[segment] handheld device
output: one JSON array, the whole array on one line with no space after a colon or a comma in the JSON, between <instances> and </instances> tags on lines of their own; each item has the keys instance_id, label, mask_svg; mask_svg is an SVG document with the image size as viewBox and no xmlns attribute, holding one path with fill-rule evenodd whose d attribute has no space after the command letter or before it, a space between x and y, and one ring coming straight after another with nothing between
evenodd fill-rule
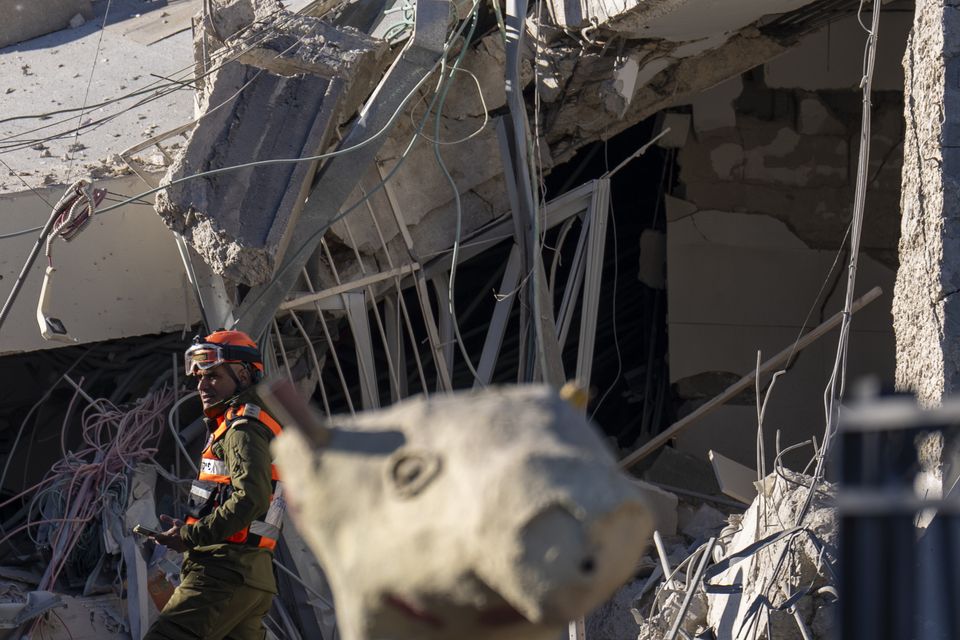
<instances>
[{"instance_id":1,"label":"handheld device","mask_svg":"<svg viewBox=\"0 0 960 640\"><path fill-rule=\"evenodd\" d=\"M163 533L143 526L137 523L131 530L135 533L147 537L154 537Z\"/></svg>"}]
</instances>

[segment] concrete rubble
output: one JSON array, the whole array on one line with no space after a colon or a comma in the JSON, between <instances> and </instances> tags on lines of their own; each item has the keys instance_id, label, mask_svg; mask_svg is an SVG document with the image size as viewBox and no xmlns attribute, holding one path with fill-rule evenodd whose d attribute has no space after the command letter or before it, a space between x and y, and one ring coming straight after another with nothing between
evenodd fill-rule
<instances>
[{"instance_id":1,"label":"concrete rubble","mask_svg":"<svg viewBox=\"0 0 960 640\"><path fill-rule=\"evenodd\" d=\"M809 27L800 19L793 30L766 33L754 26L765 14L800 11L808 1L788 0L769 8L761 3L745 3L723 26L722 37L704 37L705 24L676 28L698 14L694 2L626 3L611 9L590 6L591 11L610 11L609 15L564 21L557 1L549 15L527 19L520 81L538 94L542 107L536 156L544 174L591 142L608 138L670 105L684 104L704 90L780 54ZM456 218L461 220L462 233L468 233L510 210L494 125L505 102L503 82L504 48L502 37L495 32L471 46L438 116L443 159L459 191L459 208L447 178L427 140L417 141L393 173L413 133L415 116L398 119L363 182L374 184L390 173L390 187L373 201L392 200L387 206L372 207L388 244L389 257L379 246L376 229L366 225L335 223L329 238L384 265L409 255L409 248L394 218L398 204L419 256L447 250L453 242ZM277 178L259 179L246 201L237 185L233 194L217 192L218 179L193 181L158 196L158 210L172 228L182 233L217 273L248 286L268 280L285 246L282 230L296 220L296 205L261 195L266 185L296 202L308 186L296 168L277 167ZM193 145L171 170L170 179L191 171L227 165L234 156L249 158L257 132L239 134L228 127L230 108L199 123ZM282 74L340 68L340 77L368 74L379 66L355 64L347 69L348 51L285 54L278 59L271 53L286 48L309 18L303 17L283 26L284 36L265 46L257 45L239 59ZM228 3L223 28L232 31L255 14L241 2ZM606 43L625 36L637 43L615 56L608 55ZM238 76L225 83L219 99L224 100L249 78ZM342 275L360 267L348 253L337 267ZM264 211L258 215L248 214L242 227L234 217L241 202L247 211ZM315 123L310 117L288 117L285 127ZM313 276L324 283L336 283L328 267ZM368 192L361 183L347 203L360 202ZM562 29L582 29L586 37L571 39ZM211 210L215 193L225 203L220 213ZM300 114L310 114L318 105L300 105ZM302 140L307 134L288 134L291 140ZM267 23L284 22L284 18L272 17ZM214 99L201 112L220 103ZM490 158L490 162L476 163L478 157Z\"/></svg>"},{"instance_id":2,"label":"concrete rubble","mask_svg":"<svg viewBox=\"0 0 960 640\"><path fill-rule=\"evenodd\" d=\"M731 567L714 579L715 584L743 584L743 593L737 596L708 594L708 623L718 637L747 638L750 625L760 630L757 639L804 640L803 632L792 612L763 608L754 624L747 620L749 607L761 596L767 598L771 607L777 607L803 589L806 593L794 607L806 628L815 638L830 639L835 593L823 588L836 586L829 565L836 561L838 532L834 501L835 487L825 483L817 487L809 513L802 522L805 532L759 551L753 559ZM764 480L762 492L742 517L737 531L723 547L722 557L735 553L775 533L783 531L796 523L808 494L812 477L784 470L783 475L772 474ZM786 554L787 562L779 575L774 570L781 554Z\"/></svg>"},{"instance_id":3,"label":"concrete rubble","mask_svg":"<svg viewBox=\"0 0 960 640\"><path fill-rule=\"evenodd\" d=\"M803 31L775 37L765 35L750 25L732 29L727 39L691 42L659 40L654 33L618 56L610 56L603 45L607 38L619 37L618 25L600 26L597 41L572 41L565 32L545 19L538 23L531 18L526 25L530 46L522 59L521 80L536 91L542 103L538 158L544 172L568 160L587 144L609 138L670 105L683 104L704 90L784 52L786 44ZM461 144L443 148L444 159L458 186L464 233L510 210L499 161L476 164L475 157L499 158L494 121L483 127L485 114L495 114L505 103L502 78L503 44L498 33L483 38L464 59L463 68L476 75L480 95L466 73L456 79L440 118L442 141L474 136ZM395 203L401 203L412 237L424 255L443 250L453 242L456 212L448 181L433 157L432 145L417 142L405 163L392 175L389 192ZM413 125L400 120L378 157L375 180L390 172L411 137ZM339 241L364 253L376 249L374 229L352 229L352 239L340 222L331 229ZM397 230L388 237L392 257L405 255L406 249ZM396 228L385 207L374 208L386 218L381 225L387 231ZM640 74L628 87L618 78L630 76L630 69ZM358 201L364 193L358 189L350 201ZM377 260L384 265L388 260L378 251Z\"/></svg>"},{"instance_id":4,"label":"concrete rubble","mask_svg":"<svg viewBox=\"0 0 960 640\"><path fill-rule=\"evenodd\" d=\"M831 565L835 563L838 539L837 518L833 503L834 487L827 483L820 484L800 531L791 533L806 500L811 477L787 470L767 476L762 485L764 489L744 513L733 512L728 517L706 504L700 505L683 530L684 537L672 543L669 558L672 567L682 566L693 558L686 551L701 550L708 537L717 538L710 564L716 563L721 570L707 571L708 579L695 585L686 584L682 574L670 585L664 584L635 598L633 608L639 640L662 640L674 624L689 589L696 588L680 628L690 636L731 639L796 640L832 638L837 583ZM786 536L726 565L725 560L761 541L787 532ZM777 607L802 593L786 611ZM729 589L731 585L739 589L735 594L726 593ZM782 555L785 559L783 566L776 570Z\"/></svg>"}]
</instances>

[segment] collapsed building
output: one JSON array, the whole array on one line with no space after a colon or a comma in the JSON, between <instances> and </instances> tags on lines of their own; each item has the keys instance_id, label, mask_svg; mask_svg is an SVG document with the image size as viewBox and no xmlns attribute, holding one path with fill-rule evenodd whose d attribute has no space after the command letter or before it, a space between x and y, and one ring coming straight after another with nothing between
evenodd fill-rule
<instances>
[{"instance_id":1,"label":"collapsed building","mask_svg":"<svg viewBox=\"0 0 960 640\"><path fill-rule=\"evenodd\" d=\"M82 236L50 245L49 310L74 344L44 340L36 325L45 265L31 268L0 329L0 370L7 385L0 403L0 438L4 439L3 522L20 528L57 507L22 497L101 420L120 420L121 411L83 403L98 397L133 411L144 438L170 428L191 452L202 444L202 428L174 357L199 328L239 327L262 338L272 369L288 374L329 415L376 409L404 398L505 383L575 379L596 390L589 411L621 458L662 491L666 564L651 552L641 578L580 630L591 638L668 634L678 618L689 635L728 624L715 597L646 582L686 558L688 566L721 554L702 547L759 496L744 478L781 462L799 472L823 430L822 390L834 367L838 324L849 338L843 361L849 380L868 374L935 404L953 390L949 208L949 91L947 87L953 10L938 2L828 0L484 3L457 2L171 2L163 8L128 0L110 17L103 2L78 3L71 28L0 50L11 108L2 141L0 291L11 292L49 209L78 176L107 193ZM334 614L322 572L295 531L287 542L284 618L271 632L334 637ZM177 500L151 460L173 478L189 475L182 456L169 443L123 484L136 516ZM62 580L88 597L112 591L106 575L121 562L97 567L97 541L66 561ZM56 555L45 532L34 549L11 549L17 576ZM825 638L830 599L820 592L804 602L803 624ZM139 568L116 516L108 554ZM857 258L856 319L847 329L845 291L851 258ZM143 598L136 609L98 615L116 630L151 612ZM940 489L943 441L928 444L929 487ZM870 20L881 6L875 61L865 65ZM144 584L174 570L155 557L140 569ZM657 617L629 613L644 598L654 597ZM774 477L759 492L789 503ZM865 193L865 222L857 225L855 190ZM863 130L863 87L868 78L870 120ZM719 469L734 469L741 482L732 490ZM53 79L63 87L42 114ZM42 572L29 588L53 585ZM68 482L69 466L52 482Z\"/></svg>"}]
</instances>

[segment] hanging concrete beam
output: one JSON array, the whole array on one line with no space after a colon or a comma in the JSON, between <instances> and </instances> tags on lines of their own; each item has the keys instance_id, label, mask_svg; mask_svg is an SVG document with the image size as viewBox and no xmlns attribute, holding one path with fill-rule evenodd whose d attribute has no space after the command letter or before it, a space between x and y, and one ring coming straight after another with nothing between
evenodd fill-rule
<instances>
[{"instance_id":1,"label":"hanging concrete beam","mask_svg":"<svg viewBox=\"0 0 960 640\"><path fill-rule=\"evenodd\" d=\"M409 93L432 69L442 54L451 13L448 0L421 0L417 3L414 36L365 105L358 120L341 144L341 148L350 148L366 143L354 152L332 158L326 163L314 182L312 192L318 195L308 200L292 229L291 240L286 257L272 282L252 288L239 309L237 328L257 336L269 325L276 310L294 285L302 269L318 245L323 234L333 222L363 174L357 167L366 167L372 162L385 137L376 137L391 121L396 111L402 108Z\"/></svg>"},{"instance_id":2,"label":"hanging concrete beam","mask_svg":"<svg viewBox=\"0 0 960 640\"><path fill-rule=\"evenodd\" d=\"M366 96L381 71L380 65L375 63L387 52L385 43L370 38L355 30L337 28L318 18L307 16L292 17L287 12L277 12L255 23L254 28L244 31L241 38L228 39L227 44L239 49L238 61L282 77L292 77L303 74L329 79L339 78L343 80L347 103L355 105Z\"/></svg>"},{"instance_id":3,"label":"hanging concrete beam","mask_svg":"<svg viewBox=\"0 0 960 640\"><path fill-rule=\"evenodd\" d=\"M207 82L211 88L200 117L181 156L172 165L163 183L201 172L257 161L315 156L327 148L337 123L356 109L385 60L385 44L357 33L342 31L315 18L284 13L275 18L283 23L272 26L277 35L264 40L254 50L239 42L233 46L245 52L240 57L261 67L233 61L220 67ZM199 253L215 273L251 286L269 280L289 241L316 168L316 161L280 163L247 168L175 184L157 195L156 209L170 228L179 233Z\"/></svg>"}]
</instances>

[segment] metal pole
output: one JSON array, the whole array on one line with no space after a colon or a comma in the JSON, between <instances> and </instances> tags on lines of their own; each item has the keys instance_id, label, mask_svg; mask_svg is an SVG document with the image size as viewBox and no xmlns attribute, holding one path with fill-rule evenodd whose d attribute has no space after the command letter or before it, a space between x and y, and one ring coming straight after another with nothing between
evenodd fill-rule
<instances>
[{"instance_id":1,"label":"metal pole","mask_svg":"<svg viewBox=\"0 0 960 640\"><path fill-rule=\"evenodd\" d=\"M28 273L33 265L60 212L55 208L39 235L17 279L0 312L0 329L2 329L3 324L13 305L24 283Z\"/></svg>"},{"instance_id":2,"label":"metal pole","mask_svg":"<svg viewBox=\"0 0 960 640\"><path fill-rule=\"evenodd\" d=\"M674 640L679 632L686 613L709 561L712 556L712 551L717 539L714 537L709 539L700 562L694 575L687 587L687 592L670 631L665 638L665 640Z\"/></svg>"}]
</instances>

